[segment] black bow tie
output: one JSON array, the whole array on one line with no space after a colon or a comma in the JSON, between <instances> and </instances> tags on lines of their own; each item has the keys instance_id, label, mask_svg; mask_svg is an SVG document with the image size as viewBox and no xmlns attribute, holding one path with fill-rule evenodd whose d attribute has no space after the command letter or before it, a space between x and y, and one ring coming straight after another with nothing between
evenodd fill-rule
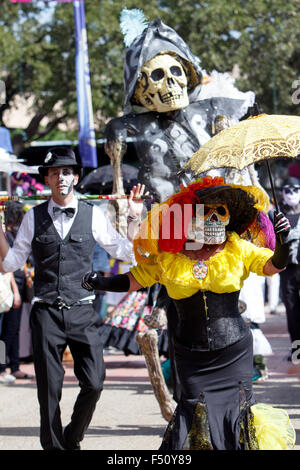
<instances>
[{"instance_id":1,"label":"black bow tie","mask_svg":"<svg viewBox=\"0 0 300 470\"><path fill-rule=\"evenodd\" d=\"M61 214L61 213L65 213L67 217L72 218L74 216L75 212L75 208L68 208L62 209L54 205L53 210L54 215Z\"/></svg>"}]
</instances>

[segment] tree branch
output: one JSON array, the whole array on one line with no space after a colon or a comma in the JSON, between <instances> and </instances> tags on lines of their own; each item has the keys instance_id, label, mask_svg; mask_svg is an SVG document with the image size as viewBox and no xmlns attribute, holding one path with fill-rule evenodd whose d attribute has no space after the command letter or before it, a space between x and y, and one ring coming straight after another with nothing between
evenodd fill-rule
<instances>
[{"instance_id":1,"label":"tree branch","mask_svg":"<svg viewBox=\"0 0 300 470\"><path fill-rule=\"evenodd\" d=\"M67 113L65 113L65 114L61 116L54 119L48 123L45 129L39 130L36 133L38 137L38 138L43 137L49 133L54 129L55 129L57 125L61 122L67 117Z\"/></svg>"}]
</instances>

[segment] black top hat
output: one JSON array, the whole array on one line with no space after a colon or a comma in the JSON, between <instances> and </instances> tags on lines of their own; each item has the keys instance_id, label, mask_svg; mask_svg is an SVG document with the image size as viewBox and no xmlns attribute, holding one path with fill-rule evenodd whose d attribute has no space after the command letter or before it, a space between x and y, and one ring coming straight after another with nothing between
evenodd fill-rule
<instances>
[{"instance_id":1,"label":"black top hat","mask_svg":"<svg viewBox=\"0 0 300 470\"><path fill-rule=\"evenodd\" d=\"M299 181L296 177L287 177L284 181L282 187L287 186L293 187L294 186L298 187L300 186Z\"/></svg>"},{"instance_id":2,"label":"black top hat","mask_svg":"<svg viewBox=\"0 0 300 470\"><path fill-rule=\"evenodd\" d=\"M80 175L81 173L81 165L77 162L75 154L71 149L63 147L52 147L46 155L43 165L38 168L39 173L42 177L46 176L48 172L48 168L59 167L64 167L69 166L74 167L74 172Z\"/></svg>"}]
</instances>

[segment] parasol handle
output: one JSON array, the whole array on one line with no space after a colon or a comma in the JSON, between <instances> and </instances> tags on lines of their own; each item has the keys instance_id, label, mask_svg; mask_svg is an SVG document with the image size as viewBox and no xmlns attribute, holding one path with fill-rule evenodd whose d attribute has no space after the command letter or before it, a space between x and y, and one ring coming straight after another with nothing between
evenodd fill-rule
<instances>
[{"instance_id":1,"label":"parasol handle","mask_svg":"<svg viewBox=\"0 0 300 470\"><path fill-rule=\"evenodd\" d=\"M269 162L270 161L266 160L266 163L269 176L272 192L275 206L277 215L280 212L276 196L275 192L274 183L273 185L273 180L270 167ZM283 240L282 239L282 235L280 234L278 235L280 243L282 244Z\"/></svg>"},{"instance_id":2,"label":"parasol handle","mask_svg":"<svg viewBox=\"0 0 300 470\"><path fill-rule=\"evenodd\" d=\"M279 214L279 209L278 202L276 197L275 190L273 182L273 180L270 167L269 162L268 160L265 160L269 177L271 186L272 194L273 194L273 198L277 214L278 212Z\"/></svg>"},{"instance_id":3,"label":"parasol handle","mask_svg":"<svg viewBox=\"0 0 300 470\"><path fill-rule=\"evenodd\" d=\"M277 214L279 212L279 208L275 192L274 183L273 185L273 180L269 163L268 159L265 160L269 177L270 181L273 198ZM260 110L257 102L255 102L251 111L251 115L253 116L257 116L260 114Z\"/></svg>"}]
</instances>

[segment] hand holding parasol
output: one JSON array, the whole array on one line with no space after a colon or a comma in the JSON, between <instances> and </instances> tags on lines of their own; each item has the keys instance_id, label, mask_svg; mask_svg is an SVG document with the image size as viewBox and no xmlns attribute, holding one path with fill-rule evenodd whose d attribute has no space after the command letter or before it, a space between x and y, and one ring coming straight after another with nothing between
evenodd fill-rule
<instances>
[{"instance_id":1,"label":"hand holding parasol","mask_svg":"<svg viewBox=\"0 0 300 470\"><path fill-rule=\"evenodd\" d=\"M195 176L210 170L223 167L234 168L240 170L251 164L265 160L267 165L275 206L278 213L278 207L271 173L268 160L275 158L295 158L300 155L300 117L287 115L274 115L260 114L249 118L221 131L202 146L190 159L183 169L188 171L192 170Z\"/></svg>"}]
</instances>

